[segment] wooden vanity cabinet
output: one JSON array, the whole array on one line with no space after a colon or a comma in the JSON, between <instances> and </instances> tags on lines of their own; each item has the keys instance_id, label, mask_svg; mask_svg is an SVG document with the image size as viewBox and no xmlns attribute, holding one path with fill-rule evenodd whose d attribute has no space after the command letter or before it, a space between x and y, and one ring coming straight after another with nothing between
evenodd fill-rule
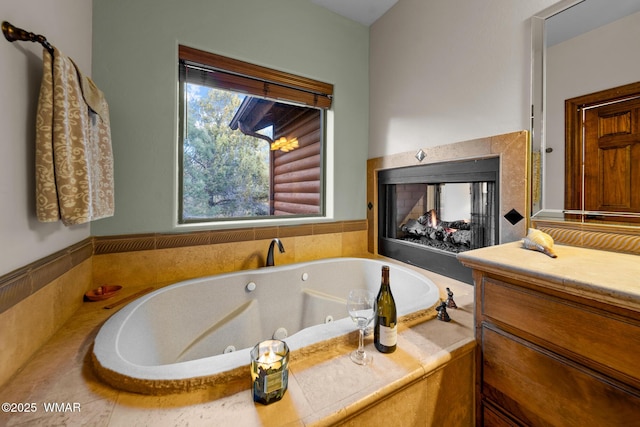
<instances>
[{"instance_id":1,"label":"wooden vanity cabinet","mask_svg":"<svg viewBox=\"0 0 640 427\"><path fill-rule=\"evenodd\" d=\"M475 297L476 338L479 350L477 360L477 400L476 417L478 425L493 426L640 426L640 313L590 299L568 294L553 288L540 287L539 279L528 280L525 274L505 276L474 269Z\"/></svg>"}]
</instances>

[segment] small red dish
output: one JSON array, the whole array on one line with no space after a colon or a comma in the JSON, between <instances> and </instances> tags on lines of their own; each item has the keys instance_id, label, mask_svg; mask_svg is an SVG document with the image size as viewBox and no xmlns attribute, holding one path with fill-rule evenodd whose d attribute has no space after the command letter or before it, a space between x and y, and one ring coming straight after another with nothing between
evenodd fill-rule
<instances>
[{"instance_id":1,"label":"small red dish","mask_svg":"<svg viewBox=\"0 0 640 427\"><path fill-rule=\"evenodd\" d=\"M119 285L104 285L92 290L85 293L86 298L91 301L98 301L105 300L112 297L119 292L123 287Z\"/></svg>"}]
</instances>

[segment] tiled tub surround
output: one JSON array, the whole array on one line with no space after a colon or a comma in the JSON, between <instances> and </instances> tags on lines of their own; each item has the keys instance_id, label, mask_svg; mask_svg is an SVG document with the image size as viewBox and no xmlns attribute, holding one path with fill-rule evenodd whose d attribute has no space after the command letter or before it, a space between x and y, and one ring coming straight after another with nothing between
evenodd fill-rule
<instances>
[{"instance_id":1,"label":"tiled tub surround","mask_svg":"<svg viewBox=\"0 0 640 427\"><path fill-rule=\"evenodd\" d=\"M56 255L32 264L4 277L0 300L2 308L0 312L0 387L46 342L50 339L63 324L82 306L84 293L92 288L92 247L90 242L82 242L80 253L74 250L75 246Z\"/></svg>"},{"instance_id":2,"label":"tiled tub surround","mask_svg":"<svg viewBox=\"0 0 640 427\"><path fill-rule=\"evenodd\" d=\"M446 298L445 287L451 287L459 308L449 310L452 320L448 323L431 320L410 327L400 326L397 351L389 355L377 353L369 336L365 341L366 349L374 355L374 365L364 367L353 364L348 353L357 346L357 334L353 333L350 341L293 360L290 366L289 389L282 400L267 406L254 404L249 388L216 400L215 395L221 390L207 389L194 392L161 396L147 396L115 390L96 379L88 358L93 340L100 326L113 312L102 308L106 303L84 303L71 318L0 392L0 400L11 402L35 402L38 410L34 413L0 413L0 425L73 425L114 426L150 425L165 426L196 425L279 426L368 425L383 414L404 425L444 425L473 426L474 337L473 332L473 287L423 270L415 269L437 283L442 298ZM44 413L43 402L67 402L80 404L81 412ZM141 287L127 287L121 297L140 291ZM251 382L247 362L247 383Z\"/></svg>"},{"instance_id":3,"label":"tiled tub surround","mask_svg":"<svg viewBox=\"0 0 640 427\"><path fill-rule=\"evenodd\" d=\"M288 335L285 339L294 357L311 352L311 347L321 351L354 332L354 324L347 314L346 301L349 290L356 288L378 292L382 265L389 264L398 316L405 323L417 323L433 317L440 295L438 287L423 275L400 264L365 258L340 257L231 273L184 281L165 287L132 302L111 317L101 328L95 340L92 356L97 373L106 382L116 388L146 394L162 394L230 383L236 378L246 379L246 367L251 347L284 329ZM236 351L224 354L231 345ZM253 289L246 288L253 283Z\"/></svg>"},{"instance_id":4,"label":"tiled tub surround","mask_svg":"<svg viewBox=\"0 0 640 427\"><path fill-rule=\"evenodd\" d=\"M294 263L332 257L366 255L366 222L362 220L304 225L224 230L183 234L164 234L129 236L96 237L93 261L93 279L96 284L111 283L134 285L164 285L192 278L261 267L265 265L267 252L272 238L279 238L285 246L285 253L275 252L275 265Z\"/></svg>"},{"instance_id":5,"label":"tiled tub surround","mask_svg":"<svg viewBox=\"0 0 640 427\"><path fill-rule=\"evenodd\" d=\"M0 353L0 386L6 382L70 317L82 304L84 292L104 284L119 284L125 288L123 292L133 287L158 287L192 278L259 267L263 265L271 238L278 237L284 242L286 253L276 255L276 265L330 257L351 256L366 256L366 220L355 220L307 225L209 231L179 234L153 234L98 237L88 239L8 274L0 277L0 342L2 346Z\"/></svg>"}]
</instances>

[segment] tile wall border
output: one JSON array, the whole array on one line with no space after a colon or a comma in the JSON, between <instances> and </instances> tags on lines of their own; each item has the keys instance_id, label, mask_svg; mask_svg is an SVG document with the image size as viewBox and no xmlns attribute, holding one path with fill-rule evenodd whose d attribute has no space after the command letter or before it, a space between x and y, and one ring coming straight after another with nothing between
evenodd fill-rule
<instances>
[{"instance_id":1,"label":"tile wall border","mask_svg":"<svg viewBox=\"0 0 640 427\"><path fill-rule=\"evenodd\" d=\"M94 255L177 248L193 246L258 240L299 236L350 232L367 230L367 219L293 226L260 227L226 230L216 230L187 233L157 233L90 237L48 256L13 271L0 277L0 313L4 312L36 292L51 282L85 261L91 259Z\"/></svg>"},{"instance_id":2,"label":"tile wall border","mask_svg":"<svg viewBox=\"0 0 640 427\"><path fill-rule=\"evenodd\" d=\"M247 228L238 229L201 231L189 233L171 234L160 233L116 236L102 236L94 237L94 254L98 255L125 252L174 248L225 243L240 242L300 236L350 232L367 230L367 220L358 220L344 221L303 225Z\"/></svg>"},{"instance_id":3,"label":"tile wall border","mask_svg":"<svg viewBox=\"0 0 640 427\"><path fill-rule=\"evenodd\" d=\"M66 248L0 277L0 314L36 292L51 282L92 257L93 253L93 238L88 238Z\"/></svg>"}]
</instances>

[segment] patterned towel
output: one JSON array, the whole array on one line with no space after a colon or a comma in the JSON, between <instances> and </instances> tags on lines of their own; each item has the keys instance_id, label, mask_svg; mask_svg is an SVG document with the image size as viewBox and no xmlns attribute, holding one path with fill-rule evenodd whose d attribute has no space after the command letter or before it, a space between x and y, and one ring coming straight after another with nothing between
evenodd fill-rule
<instances>
[{"instance_id":1,"label":"patterned towel","mask_svg":"<svg viewBox=\"0 0 640 427\"><path fill-rule=\"evenodd\" d=\"M42 222L54 222L60 219L66 226L84 223L114 215L113 155L112 150L108 106L102 92L98 89L90 78L83 76L73 61L54 47L54 57L44 48L43 53L44 66L36 122L36 199L37 217Z\"/></svg>"}]
</instances>

